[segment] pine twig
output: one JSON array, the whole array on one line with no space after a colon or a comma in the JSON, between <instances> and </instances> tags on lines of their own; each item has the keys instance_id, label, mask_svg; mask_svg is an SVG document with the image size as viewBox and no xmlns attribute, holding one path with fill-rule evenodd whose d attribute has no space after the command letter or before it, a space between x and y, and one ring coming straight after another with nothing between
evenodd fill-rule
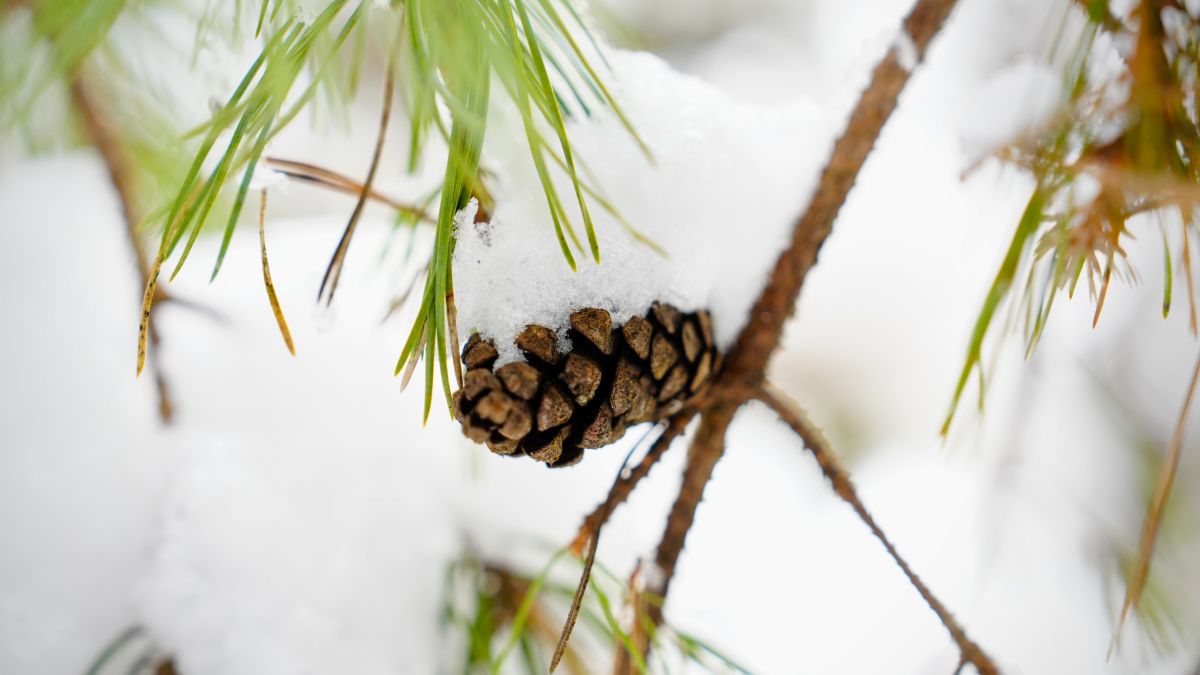
<instances>
[{"instance_id":1,"label":"pine twig","mask_svg":"<svg viewBox=\"0 0 1200 675\"><path fill-rule=\"evenodd\" d=\"M688 534L694 522L697 508L717 462L724 453L726 431L740 405L726 401L719 401L701 413L700 427L692 440L680 490L668 516L666 526L657 550L654 563L657 571L651 577L651 587L646 592L665 600ZM635 625L649 624L639 648L645 658L653 641L653 629L663 623L663 602L648 603L643 616L641 597L633 602L636 610ZM617 675L626 675L633 672L633 664L629 654L622 650L618 652L613 672Z\"/></svg>"},{"instance_id":2,"label":"pine twig","mask_svg":"<svg viewBox=\"0 0 1200 675\"><path fill-rule=\"evenodd\" d=\"M70 79L69 87L72 104L84 126L87 135L100 155L121 207L128 243L133 253L140 283L139 288L145 288L150 278L150 264L144 245L137 232L138 210L136 206L134 182L127 157L120 144L95 104L81 72L76 71ZM153 370L158 402L158 415L162 424L171 424L174 414L174 406L168 378L161 363L156 359ZM162 340L156 323L150 322L147 327L148 339L156 355Z\"/></svg>"},{"instance_id":3,"label":"pine twig","mask_svg":"<svg viewBox=\"0 0 1200 675\"><path fill-rule=\"evenodd\" d=\"M673 417L638 466L639 474L635 479L633 472L625 474L632 455L645 439L649 432L629 451L623 461L606 500L583 523L570 549L576 557L583 557L583 546L589 546L581 575L549 669L551 673L555 670L567 646L581 607L598 548L600 532L617 505L632 492L633 486L646 475L675 437L682 433L692 415L680 415Z\"/></svg>"},{"instance_id":4,"label":"pine twig","mask_svg":"<svg viewBox=\"0 0 1200 675\"><path fill-rule=\"evenodd\" d=\"M859 497L849 474L842 466L823 433L808 417L806 412L783 393L766 383L757 398L773 410L803 441L806 448L813 454L823 474L831 483L835 494L850 506L878 540L944 626L959 649L962 663L971 663L981 675L996 675L999 671L990 658L966 633L949 611L910 567L875 521Z\"/></svg>"},{"instance_id":5,"label":"pine twig","mask_svg":"<svg viewBox=\"0 0 1200 675\"><path fill-rule=\"evenodd\" d=\"M674 440L682 434L695 414L695 408L688 408L670 418L662 432L636 467L626 473L622 471L612 485L604 501L595 508L583 521L570 547L574 555L581 556L588 541L596 537L601 526L606 523L618 507L630 496L642 479L646 477L670 447Z\"/></svg>"},{"instance_id":6,"label":"pine twig","mask_svg":"<svg viewBox=\"0 0 1200 675\"><path fill-rule=\"evenodd\" d=\"M892 48L875 68L870 82L861 95L841 136L835 144L806 210L795 224L791 243L778 259L768 283L749 314L749 320L728 356L724 369L724 379L738 378L756 384L763 379L769 359L779 345L784 323L792 314L802 286L832 228L835 218L855 183L859 173L911 76L901 59L906 50L916 57L916 63L922 62L930 45L958 0L919 0L904 21L898 37Z\"/></svg>"}]
</instances>

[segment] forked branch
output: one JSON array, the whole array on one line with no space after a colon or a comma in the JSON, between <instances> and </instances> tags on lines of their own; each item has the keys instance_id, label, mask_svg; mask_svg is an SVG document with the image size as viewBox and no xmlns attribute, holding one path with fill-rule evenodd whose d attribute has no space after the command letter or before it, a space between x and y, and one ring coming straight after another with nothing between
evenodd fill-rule
<instances>
[{"instance_id":1,"label":"forked branch","mask_svg":"<svg viewBox=\"0 0 1200 675\"><path fill-rule=\"evenodd\" d=\"M695 414L695 409L687 409L669 419L662 432L637 465L627 473L623 471L613 483L606 498L584 519L571 546L571 550L577 557L582 555L583 550L589 540L596 536L601 526L606 523L616 509L630 496L642 479L646 477L670 447L674 440L681 435Z\"/></svg>"},{"instance_id":2,"label":"forked branch","mask_svg":"<svg viewBox=\"0 0 1200 675\"><path fill-rule=\"evenodd\" d=\"M806 209L794 225L791 243L780 255L718 377L700 406L701 425L690 449L682 485L656 553L656 588L649 589L664 599L705 488L724 450L726 431L741 403L760 396L755 390L764 380L771 356L779 346L785 321L792 315L803 284L859 174L912 74L911 69L924 59L927 50L955 6L957 0L918 0L904 21L891 49L875 68L842 133L835 144ZM959 629L955 637L964 653L984 674L997 672ZM941 618L950 616L898 557L894 557ZM585 521L585 527L598 528L613 510L605 507L612 500L612 494L594 514L596 524ZM662 623L661 601L646 609L652 626ZM630 661L619 656L615 672L629 672ZM958 626L950 620L946 627Z\"/></svg>"}]
</instances>

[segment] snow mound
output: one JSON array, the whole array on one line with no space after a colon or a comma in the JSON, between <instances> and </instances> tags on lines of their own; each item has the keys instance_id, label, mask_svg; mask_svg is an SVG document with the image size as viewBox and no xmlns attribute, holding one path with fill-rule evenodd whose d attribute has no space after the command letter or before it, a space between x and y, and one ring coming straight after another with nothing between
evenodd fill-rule
<instances>
[{"instance_id":1,"label":"snow mound","mask_svg":"<svg viewBox=\"0 0 1200 675\"><path fill-rule=\"evenodd\" d=\"M460 341L476 331L497 341L503 363L519 356L512 340L525 325L536 322L563 332L572 311L588 306L607 308L618 322L645 311L656 299L672 303L684 310L710 309L721 347L727 347L738 333L779 252L787 244L794 219L807 202L830 144L829 119L808 100L774 108L741 103L697 78L676 72L657 57L644 53L616 51L607 56L614 70L608 77L616 97L654 156L650 163L612 114L600 113L572 121L567 129L577 156L586 163L583 177L607 197L627 222L665 251L666 256L634 238L593 199L589 203L600 244L601 263L577 251L578 271L571 271L558 245L544 197L519 127L508 120L495 121L485 152L498 179L497 204L490 223L459 227L454 263ZM574 199L569 182L558 183L565 203ZM581 240L584 235L577 208L570 211Z\"/></svg>"}]
</instances>

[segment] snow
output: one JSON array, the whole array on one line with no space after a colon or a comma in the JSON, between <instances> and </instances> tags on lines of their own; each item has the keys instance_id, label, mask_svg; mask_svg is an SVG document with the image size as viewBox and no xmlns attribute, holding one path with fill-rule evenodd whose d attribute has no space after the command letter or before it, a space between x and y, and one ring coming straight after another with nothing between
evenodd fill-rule
<instances>
[{"instance_id":1,"label":"snow","mask_svg":"<svg viewBox=\"0 0 1200 675\"><path fill-rule=\"evenodd\" d=\"M902 29L897 32L892 48L895 52L899 63L901 67L910 72L914 70L918 64L918 50L911 36L906 29Z\"/></svg>"},{"instance_id":2,"label":"snow","mask_svg":"<svg viewBox=\"0 0 1200 675\"><path fill-rule=\"evenodd\" d=\"M410 491L395 488L400 476L425 476L421 481L431 492L444 478L388 450L355 453L354 462L325 443L293 444L216 440L185 444L175 453L154 554L139 590L139 613L160 643L177 647L179 669L191 673L383 673L435 671L437 652L424 647L438 639L439 578L456 549L451 516L430 499L414 499Z\"/></svg>"},{"instance_id":3,"label":"snow","mask_svg":"<svg viewBox=\"0 0 1200 675\"><path fill-rule=\"evenodd\" d=\"M609 310L617 323L645 312L654 301L666 301L685 311L710 309L719 345L726 348L737 335L780 250L790 241L791 228L818 176L831 140L830 121L812 101L800 100L789 105L765 106L741 103L699 79L676 72L656 56L617 50L609 55L617 97L654 156L651 164L613 116L600 113L568 127L574 151L586 160L596 185L630 224L666 252L666 257L625 232L618 221L593 202L590 206L600 243L601 264L577 250L578 271L571 271L556 240L543 193L518 130L497 129L489 146L500 193L490 227L460 229L453 261L460 340L475 330L497 342L502 362L518 357L514 337L526 324L537 323L564 332L571 312L589 306ZM582 239L582 226L576 207L574 222ZM560 181L560 195L572 195L569 187Z\"/></svg>"},{"instance_id":4,"label":"snow","mask_svg":"<svg viewBox=\"0 0 1200 675\"><path fill-rule=\"evenodd\" d=\"M420 395L400 392L391 371L412 313L378 324L388 300L415 266L375 257L390 225L387 213L368 207L333 312L311 310L325 264L353 202L294 183L272 195L267 223L273 275L299 348L295 359L283 350L264 296L254 228L239 230L217 283L206 283L216 241L203 238L171 292L220 310L221 320L165 304L158 310L179 419L172 430L155 425L153 383L132 377L139 294L114 199L95 156L80 153L46 160L0 159L0 306L8 320L0 344L0 673L80 673L110 639L135 622L189 674L451 671L433 622L445 560L467 548L528 571L539 567L605 493L634 437L564 472L498 457L466 442L444 415L420 427ZM914 567L1008 673L1180 673L1196 664L1196 550L1169 535L1155 569L1174 572L1183 628L1177 652L1159 656L1134 629L1114 661L1104 661L1115 612L1109 541L1135 542L1143 500L1130 477L1144 461L1132 452L1098 378L1128 396L1126 415L1162 437L1171 427L1194 353L1181 296L1169 321L1159 319L1157 284L1112 288L1099 330L1092 332L1087 298L1060 303L1033 361L1002 351L982 422L964 408L955 443L945 448L935 434L970 327L1030 187L1025 179L988 161L965 184L958 177L971 160L955 130L979 83L1037 51L1044 0L965 2L910 87L821 254L771 377L808 406L852 467L860 495ZM666 616L759 672L949 673L957 655L928 609L788 432L762 406L750 406L736 421L673 582ZM662 120L640 111L634 121L677 162L707 157L704 146L659 127L699 123L705 104L719 120L774 119L800 114L779 101L814 100L837 111L887 44L872 38L907 9L908 2L816 3L775 0L785 21L756 20L755 35L774 35L764 56L723 35L672 59L714 85L672 74L646 56L643 78L676 92ZM677 487L684 451L677 446L605 528L597 560L621 576L652 553ZM314 141L306 128L280 142L282 156L318 158L338 170L361 176L369 157L376 110L355 111L357 136ZM1192 423L1175 502L1186 525L1200 516L1199 426ZM648 220L691 207L683 197L649 205L636 184L625 206ZM379 190L398 195L423 193L400 173L397 149L380 170ZM1146 278L1154 278L1162 252L1156 237L1143 237L1129 249ZM614 154L633 152L626 139L598 123L578 134ZM540 213L541 202L516 171L507 175L528 203L508 202L508 213ZM632 248L611 225L600 233L605 266ZM712 128L714 153L728 156L734 134L765 142L747 129ZM733 259L747 224L739 219L721 233ZM632 180L611 176L598 182L617 200ZM719 2L695 0L697 17L720 16ZM746 90L774 107L742 106ZM737 19L773 4L742 4Z\"/></svg>"}]
</instances>

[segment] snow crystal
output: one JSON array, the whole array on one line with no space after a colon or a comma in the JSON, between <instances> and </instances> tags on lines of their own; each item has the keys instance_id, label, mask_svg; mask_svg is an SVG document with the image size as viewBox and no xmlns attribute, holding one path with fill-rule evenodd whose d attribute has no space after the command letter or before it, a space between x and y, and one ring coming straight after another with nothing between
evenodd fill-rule
<instances>
[{"instance_id":1,"label":"snow crystal","mask_svg":"<svg viewBox=\"0 0 1200 675\"><path fill-rule=\"evenodd\" d=\"M475 330L496 340L502 362L517 358L514 337L529 322L564 331L570 312L588 306L607 309L618 323L643 312L656 300L673 303L682 310L710 309L719 343L726 348L738 333L780 250L787 244L794 219L806 203L830 143L829 122L814 104L803 100L776 108L740 103L700 79L678 73L650 54L616 51L608 55L616 97L653 153L651 164L612 115L601 113L570 123L569 136L591 184L608 197L625 220L666 252L666 257L632 237L595 199L589 203L600 243L600 265L586 253L576 252L578 271L572 272L559 248L542 191L520 131L511 119L498 119L485 152L497 177L497 204L488 229L461 226L453 265L461 341ZM570 185L565 179L557 183L581 240L584 234Z\"/></svg>"}]
</instances>

